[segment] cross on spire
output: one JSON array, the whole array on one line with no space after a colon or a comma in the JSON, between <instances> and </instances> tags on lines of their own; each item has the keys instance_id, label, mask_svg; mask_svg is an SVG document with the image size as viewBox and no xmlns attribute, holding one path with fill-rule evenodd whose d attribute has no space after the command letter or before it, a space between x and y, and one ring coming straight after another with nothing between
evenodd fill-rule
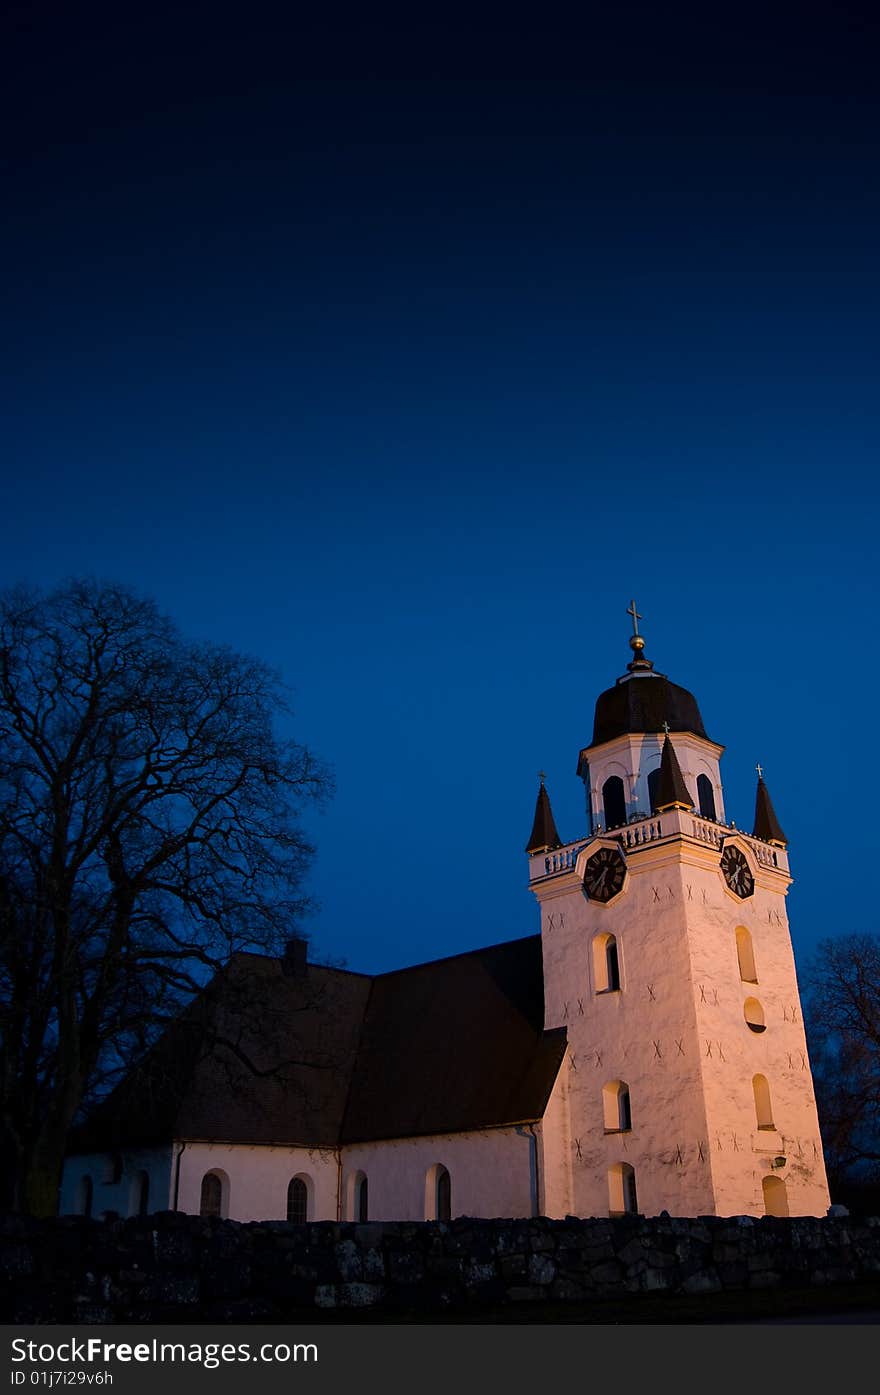
<instances>
[{"instance_id":1,"label":"cross on spire","mask_svg":"<svg viewBox=\"0 0 880 1395\"><path fill-rule=\"evenodd\" d=\"M542 785L545 783L546 777L546 773L542 770L538 771L538 776L540 780Z\"/></svg>"},{"instance_id":2,"label":"cross on spire","mask_svg":"<svg viewBox=\"0 0 880 1395\"><path fill-rule=\"evenodd\" d=\"M763 768L761 764L757 762L756 767L755 766L759 779L763 779Z\"/></svg>"},{"instance_id":3,"label":"cross on spire","mask_svg":"<svg viewBox=\"0 0 880 1395\"><path fill-rule=\"evenodd\" d=\"M635 600L633 599L626 613L632 617L633 623L634 635L638 636L639 634L638 622L641 618L645 618L637 611Z\"/></svg>"},{"instance_id":4,"label":"cross on spire","mask_svg":"<svg viewBox=\"0 0 880 1395\"><path fill-rule=\"evenodd\" d=\"M664 732L668 737L670 730L669 726L668 721L664 720L663 727Z\"/></svg>"}]
</instances>

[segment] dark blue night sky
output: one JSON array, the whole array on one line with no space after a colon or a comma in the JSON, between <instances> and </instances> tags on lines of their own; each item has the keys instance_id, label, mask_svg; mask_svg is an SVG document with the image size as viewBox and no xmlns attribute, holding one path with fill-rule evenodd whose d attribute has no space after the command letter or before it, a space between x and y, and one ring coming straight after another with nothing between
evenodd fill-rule
<instances>
[{"instance_id":1,"label":"dark blue night sky","mask_svg":"<svg viewBox=\"0 0 880 1395\"><path fill-rule=\"evenodd\" d=\"M80 15L32 4L7 11L4 45L7 152L4 246L2 586L87 572L124 581L157 599L185 631L255 653L276 666L295 691L293 732L336 768L337 796L311 824L319 849L312 886L321 908L308 925L315 953L375 972L537 931L523 852L542 768L563 838L585 830L576 754L591 739L593 703L629 661L627 604L635 596L655 665L697 695L708 734L728 747L722 763L728 816L750 827L759 759L789 842L795 879L788 903L799 965L823 936L879 928L873 874L880 803L873 727L878 678L876 558L880 187L877 18L853 5L770 7L696 25L684 6L659 19L636 8L559 43L556 65L538 34L533 66L483 32L445 57L427 32L308 29L256 7L242 30L216 6Z\"/></svg>"}]
</instances>

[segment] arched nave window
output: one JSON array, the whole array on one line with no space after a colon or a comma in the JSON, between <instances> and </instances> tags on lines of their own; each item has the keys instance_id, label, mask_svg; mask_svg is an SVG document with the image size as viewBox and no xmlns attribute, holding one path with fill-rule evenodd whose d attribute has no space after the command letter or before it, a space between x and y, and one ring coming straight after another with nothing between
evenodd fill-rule
<instances>
[{"instance_id":1,"label":"arched nave window","mask_svg":"<svg viewBox=\"0 0 880 1395\"><path fill-rule=\"evenodd\" d=\"M200 1195L200 1215L205 1217L216 1216L225 1216L228 1211L228 1181L223 1174L215 1170L205 1174L202 1179Z\"/></svg>"},{"instance_id":2,"label":"arched nave window","mask_svg":"<svg viewBox=\"0 0 880 1395\"><path fill-rule=\"evenodd\" d=\"M425 1219L430 1220L451 1220L451 1178L448 1169L442 1164L437 1163L427 1170L425 1182Z\"/></svg>"},{"instance_id":3,"label":"arched nave window","mask_svg":"<svg viewBox=\"0 0 880 1395\"><path fill-rule=\"evenodd\" d=\"M131 1183L129 1197L129 1215L136 1216L143 1216L148 1214L149 1204L149 1173L145 1170L140 1170L134 1176Z\"/></svg>"},{"instance_id":4,"label":"arched nave window","mask_svg":"<svg viewBox=\"0 0 880 1395\"><path fill-rule=\"evenodd\" d=\"M296 1176L290 1180L287 1192L287 1220L293 1223L302 1224L308 1220L309 1202L309 1189L307 1181L302 1176Z\"/></svg>"},{"instance_id":5,"label":"arched nave window","mask_svg":"<svg viewBox=\"0 0 880 1395\"><path fill-rule=\"evenodd\" d=\"M93 1202L93 1184L91 1176L87 1174L80 1179L77 1190L77 1196L76 1209L77 1213L91 1218Z\"/></svg>"}]
</instances>

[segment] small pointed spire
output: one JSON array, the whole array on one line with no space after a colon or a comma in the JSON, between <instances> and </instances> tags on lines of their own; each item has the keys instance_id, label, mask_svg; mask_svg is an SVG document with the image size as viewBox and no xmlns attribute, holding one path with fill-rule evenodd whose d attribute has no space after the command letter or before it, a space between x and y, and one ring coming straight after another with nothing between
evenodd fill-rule
<instances>
[{"instance_id":1,"label":"small pointed spire","mask_svg":"<svg viewBox=\"0 0 880 1395\"><path fill-rule=\"evenodd\" d=\"M672 808L679 808L689 810L693 808L693 800L688 791L669 733L668 724L664 723L665 737L661 755L660 774L655 802L657 813Z\"/></svg>"},{"instance_id":2,"label":"small pointed spire","mask_svg":"<svg viewBox=\"0 0 880 1395\"><path fill-rule=\"evenodd\" d=\"M544 782L546 778L543 771L539 772L540 786L537 798L532 830L525 850L528 854L549 851L562 845L562 841L557 831L549 799Z\"/></svg>"},{"instance_id":3,"label":"small pointed spire","mask_svg":"<svg viewBox=\"0 0 880 1395\"><path fill-rule=\"evenodd\" d=\"M762 768L759 763L756 767L758 774L758 781L756 793L755 814L753 836L782 847L786 846L786 838L776 815L764 780Z\"/></svg>"}]
</instances>

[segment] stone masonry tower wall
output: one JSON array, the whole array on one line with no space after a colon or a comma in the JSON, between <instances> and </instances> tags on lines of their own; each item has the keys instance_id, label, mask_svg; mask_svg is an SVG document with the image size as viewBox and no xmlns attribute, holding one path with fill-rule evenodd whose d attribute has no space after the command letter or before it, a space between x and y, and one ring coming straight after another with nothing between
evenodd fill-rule
<instances>
[{"instance_id":1,"label":"stone masonry tower wall","mask_svg":"<svg viewBox=\"0 0 880 1395\"><path fill-rule=\"evenodd\" d=\"M636 1210L647 1215L825 1215L830 1203L785 902L791 880L785 847L701 815L691 808L693 755L710 748L716 769L722 749L707 739L693 697L653 673L640 645L624 683L639 685L636 695L603 695L597 704L597 732L606 739L581 752L580 772L602 770L653 743L670 742L670 772L680 744L684 759L666 779L652 813L639 813L622 827L530 855L530 886L540 904L547 1028L565 1027L568 1035L565 1087L570 1157L566 1203L581 1217ZM695 729L679 733L661 714L664 700ZM629 722L662 728L651 736L614 729ZM715 774L716 809L724 814L719 775ZM638 771L625 769L622 776L635 789Z\"/></svg>"}]
</instances>

